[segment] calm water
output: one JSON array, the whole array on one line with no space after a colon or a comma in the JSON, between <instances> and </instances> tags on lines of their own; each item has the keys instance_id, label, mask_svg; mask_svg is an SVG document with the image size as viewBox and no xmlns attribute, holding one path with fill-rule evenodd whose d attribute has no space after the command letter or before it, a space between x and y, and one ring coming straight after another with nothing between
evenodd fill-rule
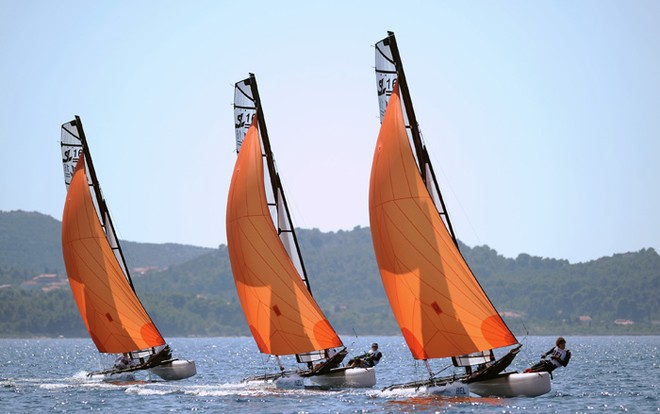
<instances>
[{"instance_id":1,"label":"calm water","mask_svg":"<svg viewBox=\"0 0 660 414\"><path fill-rule=\"evenodd\" d=\"M567 337L567 346L573 353L569 366L555 371L552 392L541 397L504 399L480 398L457 399L419 396L405 393L383 393L379 389L392 383L422 378L427 370L420 364L415 365L401 337L342 338L354 354L361 353L373 341L379 342L384 355L377 372L378 384L373 389L326 391L302 390L281 390L240 384L241 377L274 369L275 362L259 354L251 338L170 339L176 356L197 360L198 373L195 377L177 382L150 381L147 376L133 383L113 384L86 378L86 371L99 368L99 356L89 339L0 339L0 412L45 412L96 411L172 412L195 411L257 413L403 412L497 413L518 412L660 412L660 337ZM538 359L540 354L550 348L555 339L548 337L520 338L525 347L511 367L520 371ZM434 361L433 370L443 369L449 361Z\"/></svg>"}]
</instances>

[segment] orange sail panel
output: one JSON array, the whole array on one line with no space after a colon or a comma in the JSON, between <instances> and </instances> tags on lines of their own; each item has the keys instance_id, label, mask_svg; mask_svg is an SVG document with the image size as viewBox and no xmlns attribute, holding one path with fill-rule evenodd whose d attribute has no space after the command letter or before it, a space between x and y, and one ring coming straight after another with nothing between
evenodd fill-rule
<instances>
[{"instance_id":1,"label":"orange sail panel","mask_svg":"<svg viewBox=\"0 0 660 414\"><path fill-rule=\"evenodd\" d=\"M84 157L80 157L70 183L65 204L62 223L62 240L64 260L72 292L90 336L100 352L109 353L122 353L164 345L165 341L161 336L130 286L107 240L96 211L92 197L85 167Z\"/></svg>"},{"instance_id":2,"label":"orange sail panel","mask_svg":"<svg viewBox=\"0 0 660 414\"><path fill-rule=\"evenodd\" d=\"M420 175L407 135L398 90L395 86L384 116L378 138L372 167L369 196L371 232L376 256L384 286L393 312L414 358L423 359L449 357L511 345L517 342L481 288L464 260L437 211Z\"/></svg>"},{"instance_id":3,"label":"orange sail panel","mask_svg":"<svg viewBox=\"0 0 660 414\"><path fill-rule=\"evenodd\" d=\"M251 332L261 352L274 355L297 354L341 346L340 340L301 279L278 236L269 212L264 185L264 169L258 128L254 122L246 134L238 156L229 191L226 220L229 255L239 298Z\"/></svg>"}]
</instances>

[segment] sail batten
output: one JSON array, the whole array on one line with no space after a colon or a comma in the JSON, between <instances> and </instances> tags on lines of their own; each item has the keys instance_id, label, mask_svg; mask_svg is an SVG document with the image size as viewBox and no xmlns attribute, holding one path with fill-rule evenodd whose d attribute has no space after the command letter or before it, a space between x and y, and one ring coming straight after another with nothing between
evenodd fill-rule
<instances>
[{"instance_id":1,"label":"sail batten","mask_svg":"<svg viewBox=\"0 0 660 414\"><path fill-rule=\"evenodd\" d=\"M267 354L276 355L302 354L342 346L341 341L313 298L306 282L304 267L279 178L275 168L256 89L256 80L252 77L236 84L235 124L237 140L240 144L227 202L227 235L229 255L238 295L250 330L260 351ZM245 123L249 118L250 122L246 129ZM253 104L245 104L246 98Z\"/></svg>"},{"instance_id":2,"label":"sail batten","mask_svg":"<svg viewBox=\"0 0 660 414\"><path fill-rule=\"evenodd\" d=\"M516 340L486 295L459 251L426 150L421 140L408 94L401 90L406 86L394 36L390 36L377 44L376 63L378 92L382 121L373 160L369 193L370 219L373 243L382 280L392 309L414 359L424 359L449 357L485 351L515 344Z\"/></svg>"}]
</instances>

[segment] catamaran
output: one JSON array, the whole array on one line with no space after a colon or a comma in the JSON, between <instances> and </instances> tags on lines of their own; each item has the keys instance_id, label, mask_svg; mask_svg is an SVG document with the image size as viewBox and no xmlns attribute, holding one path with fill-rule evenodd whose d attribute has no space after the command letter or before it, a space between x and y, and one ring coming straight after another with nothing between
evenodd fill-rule
<instances>
[{"instance_id":1,"label":"catamaran","mask_svg":"<svg viewBox=\"0 0 660 414\"><path fill-rule=\"evenodd\" d=\"M255 76L251 73L248 78L235 84L234 108L237 158L228 196L226 221L228 250L238 295L251 333L261 353L274 355L281 371L247 378L243 381L273 381L279 387L304 387L304 379L308 378L316 387L372 387L376 382L375 368L349 368L340 366L347 353L346 348L314 299L280 178L276 168L267 131ZM279 357L285 355L295 355L296 361L305 368L285 369Z\"/></svg>"},{"instance_id":2,"label":"catamaran","mask_svg":"<svg viewBox=\"0 0 660 414\"><path fill-rule=\"evenodd\" d=\"M428 379L393 385L386 389L410 389L431 393L466 396L471 392L483 396L537 396L550 391L550 379L548 373L533 373L503 372L519 352L521 346L483 290L461 254L413 108L395 37L390 31L387 37L376 44L376 75L381 124L372 166L369 195L370 223L374 248L381 276L390 305L413 358L424 361L429 373ZM450 357L455 367L464 367L466 373L441 377L433 372L429 360ZM493 348L513 347L500 360L495 360Z\"/></svg>"},{"instance_id":3,"label":"catamaran","mask_svg":"<svg viewBox=\"0 0 660 414\"><path fill-rule=\"evenodd\" d=\"M62 159L67 193L62 222L62 246L65 265L72 292L84 323L92 340L101 354L109 354L116 358L115 365L99 371L90 372L88 376L101 375L107 378L122 378L138 371L148 370L165 380L180 380L197 374L195 361L173 358L170 346L165 341L138 298L133 285L128 268L94 169L90 152L80 118L76 116L73 120L62 125L61 130Z\"/></svg>"}]
</instances>

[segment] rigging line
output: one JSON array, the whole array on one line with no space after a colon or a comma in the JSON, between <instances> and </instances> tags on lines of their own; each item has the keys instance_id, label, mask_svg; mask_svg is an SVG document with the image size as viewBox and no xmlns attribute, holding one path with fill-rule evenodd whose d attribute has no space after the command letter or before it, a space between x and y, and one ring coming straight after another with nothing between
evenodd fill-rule
<instances>
[{"instance_id":1,"label":"rigging line","mask_svg":"<svg viewBox=\"0 0 660 414\"><path fill-rule=\"evenodd\" d=\"M434 378L439 374L451 367L454 365L450 364L446 366L439 371L432 373L430 378Z\"/></svg>"},{"instance_id":2,"label":"rigging line","mask_svg":"<svg viewBox=\"0 0 660 414\"><path fill-rule=\"evenodd\" d=\"M130 250L128 252L126 249L118 247L122 243L126 244L126 241L121 234L120 230L117 229L122 228L117 221L116 216L112 214L109 207L106 202L107 215L112 217L113 228L114 232L115 245L114 248L111 244L111 250L115 251L119 251L124 260L126 267L126 271L130 275L131 271L129 263L134 264L135 262L135 257ZM108 225L103 225L104 230L107 239L107 232L110 227L109 223ZM120 267L122 263L118 260ZM132 282L128 283L131 284Z\"/></svg>"},{"instance_id":3,"label":"rigging line","mask_svg":"<svg viewBox=\"0 0 660 414\"><path fill-rule=\"evenodd\" d=\"M297 205L296 199L291 192L287 192L287 203L290 211L291 221L289 224L291 227L291 229L300 228L308 228L305 219ZM281 174L280 176L280 183L282 188L289 188L284 182ZM294 221L296 222L294 225Z\"/></svg>"},{"instance_id":4,"label":"rigging line","mask_svg":"<svg viewBox=\"0 0 660 414\"><path fill-rule=\"evenodd\" d=\"M455 202L459 207L473 234L476 238L479 245L483 244L480 237L475 228L470 220L465 208L461 203L460 199L457 195L453 188L449 179L442 166L442 163L438 161L438 158L432 148L426 147L427 152L431 154L433 159L432 162L435 169L439 169L444 179L445 185L440 188L441 192L445 187L450 191L454 198ZM455 213L451 215L455 217ZM461 238L457 235L457 239Z\"/></svg>"}]
</instances>

